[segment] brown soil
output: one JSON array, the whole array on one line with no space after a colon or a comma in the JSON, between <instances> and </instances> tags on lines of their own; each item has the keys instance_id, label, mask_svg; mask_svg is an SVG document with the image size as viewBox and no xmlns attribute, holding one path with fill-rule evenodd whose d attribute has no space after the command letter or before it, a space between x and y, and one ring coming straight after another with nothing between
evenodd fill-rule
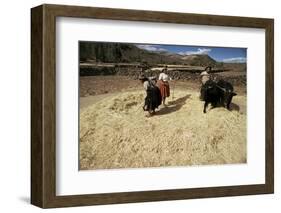
<instances>
[{"instance_id":1,"label":"brown soil","mask_svg":"<svg viewBox=\"0 0 281 213\"><path fill-rule=\"evenodd\" d=\"M89 76L85 77L80 77L80 97L94 96L96 95L112 93L121 92L132 91L139 90L143 88L139 80L135 80L129 77L125 76ZM172 94L174 89L192 90L199 91L201 84L199 78L198 81L190 80L184 80L186 81L178 80L172 81L170 82L171 92ZM235 86L235 92L245 96L246 90L245 86L241 85L242 86Z\"/></svg>"}]
</instances>

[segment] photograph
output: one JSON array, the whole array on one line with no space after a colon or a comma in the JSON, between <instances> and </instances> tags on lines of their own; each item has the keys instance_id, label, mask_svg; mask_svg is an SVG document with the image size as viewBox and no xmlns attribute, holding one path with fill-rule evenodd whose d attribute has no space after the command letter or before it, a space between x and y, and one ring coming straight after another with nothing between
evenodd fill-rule
<instances>
[{"instance_id":1,"label":"photograph","mask_svg":"<svg viewBox=\"0 0 281 213\"><path fill-rule=\"evenodd\" d=\"M42 208L53 208L194 199L222 197L269 194L274 194L274 122L274 81L274 31L276 22L271 13L259 18L260 13L239 7L239 14L218 11L218 6L207 5L208 10L204 11L163 8L159 8L159 4L149 7L116 7L45 4L34 6L30 10L30 20L26 29L30 31L30 78L28 78L30 104L30 165L29 184L30 204Z\"/></svg>"},{"instance_id":2,"label":"photograph","mask_svg":"<svg viewBox=\"0 0 281 213\"><path fill-rule=\"evenodd\" d=\"M80 124L79 141L79 170L139 168L194 166L236 164L247 164L247 48L159 44L114 43L109 42L79 41L79 120Z\"/></svg>"}]
</instances>

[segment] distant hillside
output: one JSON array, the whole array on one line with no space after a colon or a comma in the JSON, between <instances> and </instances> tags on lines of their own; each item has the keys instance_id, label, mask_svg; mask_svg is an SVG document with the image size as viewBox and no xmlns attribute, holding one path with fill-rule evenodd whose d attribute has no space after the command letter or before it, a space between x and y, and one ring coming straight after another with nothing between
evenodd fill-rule
<instances>
[{"instance_id":1,"label":"distant hillside","mask_svg":"<svg viewBox=\"0 0 281 213\"><path fill-rule=\"evenodd\" d=\"M207 55L191 55L185 56L169 52L153 52L138 48L137 46L131 44L113 43L108 43L86 42L80 42L79 49L80 61L90 61L108 63L145 63L150 65L163 64L180 64L196 66L212 66L216 67L222 64L217 62L214 59Z\"/></svg>"},{"instance_id":2,"label":"distant hillside","mask_svg":"<svg viewBox=\"0 0 281 213\"><path fill-rule=\"evenodd\" d=\"M191 55L183 56L182 59L187 63L190 65L197 66L215 66L219 64L212 58L209 55L205 54L203 55Z\"/></svg>"},{"instance_id":3,"label":"distant hillside","mask_svg":"<svg viewBox=\"0 0 281 213\"><path fill-rule=\"evenodd\" d=\"M247 68L247 64L245 63L224 63L223 66L224 69L228 70L232 70L237 71L246 72Z\"/></svg>"}]
</instances>

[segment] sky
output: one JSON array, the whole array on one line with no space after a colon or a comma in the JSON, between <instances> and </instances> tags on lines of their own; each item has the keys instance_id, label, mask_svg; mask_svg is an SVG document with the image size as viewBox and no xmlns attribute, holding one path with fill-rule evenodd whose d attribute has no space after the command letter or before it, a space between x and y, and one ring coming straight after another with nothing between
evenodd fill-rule
<instances>
[{"instance_id":1,"label":"sky","mask_svg":"<svg viewBox=\"0 0 281 213\"><path fill-rule=\"evenodd\" d=\"M241 48L223 47L219 47L197 46L192 46L170 45L156 45L138 44L140 45L135 45L139 47L139 48L154 52L157 51L165 51L175 53L182 55L203 54L207 54L214 59L219 62L240 63L245 63L246 61L247 48Z\"/></svg>"}]
</instances>

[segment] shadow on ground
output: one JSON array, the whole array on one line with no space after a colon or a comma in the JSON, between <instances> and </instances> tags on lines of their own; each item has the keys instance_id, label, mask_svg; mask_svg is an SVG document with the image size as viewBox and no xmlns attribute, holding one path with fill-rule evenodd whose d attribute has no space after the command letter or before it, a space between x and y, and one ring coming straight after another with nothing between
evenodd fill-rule
<instances>
[{"instance_id":1,"label":"shadow on ground","mask_svg":"<svg viewBox=\"0 0 281 213\"><path fill-rule=\"evenodd\" d=\"M230 106L230 111L235 111L240 112L240 108L239 105L235 104L236 103L231 103Z\"/></svg>"},{"instance_id":2,"label":"shadow on ground","mask_svg":"<svg viewBox=\"0 0 281 213\"><path fill-rule=\"evenodd\" d=\"M190 93L189 95L188 93L186 96L179 98L173 101L169 101L167 106L161 109L159 110L161 111L156 112L156 115L163 115L167 114L172 113L181 109L181 107L185 104L187 99L191 97Z\"/></svg>"},{"instance_id":3,"label":"shadow on ground","mask_svg":"<svg viewBox=\"0 0 281 213\"><path fill-rule=\"evenodd\" d=\"M241 113L240 110L240 109L239 105L238 105L234 103L230 103L230 106L229 111L236 111ZM227 108L221 104L218 105L214 107L213 105L210 109L211 110L215 108Z\"/></svg>"}]
</instances>

